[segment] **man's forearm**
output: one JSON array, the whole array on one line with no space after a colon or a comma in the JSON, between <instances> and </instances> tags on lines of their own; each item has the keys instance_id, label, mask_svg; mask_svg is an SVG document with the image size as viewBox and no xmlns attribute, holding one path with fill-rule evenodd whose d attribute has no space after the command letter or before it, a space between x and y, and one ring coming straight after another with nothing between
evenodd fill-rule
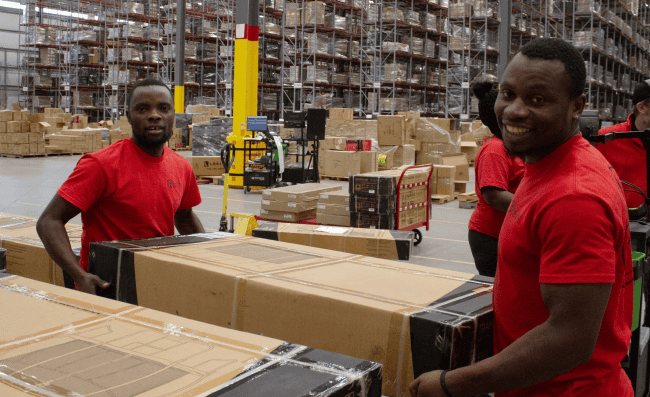
<instances>
[{"instance_id":1,"label":"man's forearm","mask_svg":"<svg viewBox=\"0 0 650 397\"><path fill-rule=\"evenodd\" d=\"M201 222L193 211L186 215L177 214L174 219L176 227L180 235L185 235L197 233L204 233L205 230Z\"/></svg>"},{"instance_id":2,"label":"man's forearm","mask_svg":"<svg viewBox=\"0 0 650 397\"><path fill-rule=\"evenodd\" d=\"M67 232L63 223L51 220L39 220L37 227L37 231L47 252L54 261L57 264L76 280L85 273L79 264L76 254L73 252Z\"/></svg>"},{"instance_id":3,"label":"man's forearm","mask_svg":"<svg viewBox=\"0 0 650 397\"><path fill-rule=\"evenodd\" d=\"M501 392L522 389L536 385L556 377L587 361L592 353L580 343L575 343L575 338L552 327L549 323L545 322L534 328L513 343L498 354L473 365L457 369L448 373L446 377L446 382L453 393L459 397L472 396L488 392Z\"/></svg>"}]
</instances>

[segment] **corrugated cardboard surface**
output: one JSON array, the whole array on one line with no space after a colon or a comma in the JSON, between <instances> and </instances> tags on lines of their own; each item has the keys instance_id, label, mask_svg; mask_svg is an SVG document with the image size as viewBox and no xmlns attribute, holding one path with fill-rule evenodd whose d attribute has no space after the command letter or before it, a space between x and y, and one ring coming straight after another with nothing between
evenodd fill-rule
<instances>
[{"instance_id":1,"label":"corrugated cardboard surface","mask_svg":"<svg viewBox=\"0 0 650 397\"><path fill-rule=\"evenodd\" d=\"M317 212L316 217L316 223L320 225L330 225L346 227L350 227L350 217L349 213L346 215L334 215L322 213Z\"/></svg>"},{"instance_id":2,"label":"corrugated cardboard surface","mask_svg":"<svg viewBox=\"0 0 650 397\"><path fill-rule=\"evenodd\" d=\"M7 271L12 274L52 284L63 285L61 269L55 264L46 251L36 231L36 219L33 218L0 213L0 247L7 249ZM66 224L66 229L68 233L71 245L75 249L81 249L81 238L82 226Z\"/></svg>"},{"instance_id":3,"label":"corrugated cardboard surface","mask_svg":"<svg viewBox=\"0 0 650 397\"><path fill-rule=\"evenodd\" d=\"M347 205L325 204L320 204L320 202L317 206L317 214L324 214L344 216L349 216L350 209L349 204Z\"/></svg>"},{"instance_id":4,"label":"corrugated cardboard surface","mask_svg":"<svg viewBox=\"0 0 650 397\"><path fill-rule=\"evenodd\" d=\"M260 214L261 217L267 219L288 222L298 222L303 220L315 218L316 214L316 208L308 210L301 212L290 212L261 209Z\"/></svg>"},{"instance_id":5,"label":"corrugated cardboard surface","mask_svg":"<svg viewBox=\"0 0 650 397\"><path fill-rule=\"evenodd\" d=\"M222 163L220 156L193 156L192 159L192 167L194 172L196 176L219 176L224 174L225 169Z\"/></svg>"},{"instance_id":6,"label":"corrugated cardboard surface","mask_svg":"<svg viewBox=\"0 0 650 397\"><path fill-rule=\"evenodd\" d=\"M378 364L309 348L266 337L239 332L135 306L45 284L15 276L0 278L0 299L4 321L12 327L0 327L0 393L4 396L17 395L98 396L247 396L251 397L320 395L329 396L380 397L381 368Z\"/></svg>"},{"instance_id":7,"label":"corrugated cardboard surface","mask_svg":"<svg viewBox=\"0 0 650 397\"><path fill-rule=\"evenodd\" d=\"M408 383L423 371L467 364L491 352L491 284L488 279L473 275L305 246L243 236L197 235L196 243L175 245L178 239L168 238L91 245L91 252L96 252L95 258L110 258L104 263L90 263L109 273L117 274L117 258L122 247L120 276L125 278L125 268L132 265L137 304L194 319L383 363L383 396L408 395ZM383 249L383 244L376 244L375 249ZM477 347L474 343L475 339L482 343Z\"/></svg>"},{"instance_id":8,"label":"corrugated cardboard surface","mask_svg":"<svg viewBox=\"0 0 650 397\"><path fill-rule=\"evenodd\" d=\"M322 204L349 205L350 197L349 191L345 190L341 190L339 191L333 191L320 194L318 203Z\"/></svg>"},{"instance_id":9,"label":"corrugated cardboard surface","mask_svg":"<svg viewBox=\"0 0 650 397\"><path fill-rule=\"evenodd\" d=\"M393 146L400 146L406 143L406 137L405 116L397 115L381 115L377 117L377 136L378 144L382 146L386 145Z\"/></svg>"},{"instance_id":10,"label":"corrugated cardboard surface","mask_svg":"<svg viewBox=\"0 0 650 397\"><path fill-rule=\"evenodd\" d=\"M469 181L469 164L465 152L460 154L456 154L444 155L442 158L442 165L451 165L456 167L455 180L465 182Z\"/></svg>"},{"instance_id":11,"label":"corrugated cardboard surface","mask_svg":"<svg viewBox=\"0 0 650 397\"><path fill-rule=\"evenodd\" d=\"M317 200L320 194L326 192L341 190L341 186L337 185L319 184L300 184L296 185L264 190L262 194L264 199L269 200L292 202L297 202Z\"/></svg>"},{"instance_id":12,"label":"corrugated cardboard surface","mask_svg":"<svg viewBox=\"0 0 650 397\"><path fill-rule=\"evenodd\" d=\"M278 211L294 213L298 213L316 209L317 204L317 200L298 202L292 202L269 200L261 200L261 209L272 211Z\"/></svg>"}]
</instances>

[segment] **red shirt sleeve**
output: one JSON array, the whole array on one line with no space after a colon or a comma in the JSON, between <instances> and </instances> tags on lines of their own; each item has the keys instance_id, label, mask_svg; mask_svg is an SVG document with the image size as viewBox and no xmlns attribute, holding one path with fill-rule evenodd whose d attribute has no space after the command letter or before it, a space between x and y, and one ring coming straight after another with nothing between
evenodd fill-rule
<instances>
[{"instance_id":1,"label":"red shirt sleeve","mask_svg":"<svg viewBox=\"0 0 650 397\"><path fill-rule=\"evenodd\" d=\"M99 162L93 157L85 154L79 161L71 174L57 192L61 197L75 206L83 212L85 212L102 197L106 188L106 176Z\"/></svg>"},{"instance_id":2,"label":"red shirt sleeve","mask_svg":"<svg viewBox=\"0 0 650 397\"><path fill-rule=\"evenodd\" d=\"M480 157L477 167L480 171L477 177L478 186L481 189L488 186L493 186L504 190L508 190L510 181L510 162L506 157L494 152L489 152Z\"/></svg>"},{"instance_id":3,"label":"red shirt sleeve","mask_svg":"<svg viewBox=\"0 0 650 397\"><path fill-rule=\"evenodd\" d=\"M182 199L178 209L187 209L199 205L202 201L196 180L196 177L191 167L191 166L186 167L186 185Z\"/></svg>"},{"instance_id":4,"label":"red shirt sleeve","mask_svg":"<svg viewBox=\"0 0 650 397\"><path fill-rule=\"evenodd\" d=\"M547 215L539 217L539 236L542 249L541 253L539 282L552 284L575 283L613 283L615 279L615 271L616 263L614 227L611 214L607 214L606 207L593 198L582 196L574 195L563 198L548 209Z\"/></svg>"}]
</instances>

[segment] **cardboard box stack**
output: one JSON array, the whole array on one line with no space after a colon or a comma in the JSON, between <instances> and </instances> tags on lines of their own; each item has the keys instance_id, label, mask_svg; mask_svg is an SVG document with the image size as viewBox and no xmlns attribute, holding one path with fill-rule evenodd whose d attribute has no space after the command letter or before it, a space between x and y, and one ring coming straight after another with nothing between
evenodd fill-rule
<instances>
[{"instance_id":1,"label":"cardboard box stack","mask_svg":"<svg viewBox=\"0 0 650 397\"><path fill-rule=\"evenodd\" d=\"M291 224L273 223L269 222L259 226L252 231L252 236L257 237L309 246L386 259L401 260L409 260L413 244L413 233L406 231L393 231L318 225Z\"/></svg>"},{"instance_id":2,"label":"cardboard box stack","mask_svg":"<svg viewBox=\"0 0 650 397\"><path fill-rule=\"evenodd\" d=\"M453 196L455 189L455 183L456 167L452 165L434 165L434 171L436 175L436 191L431 193L442 196Z\"/></svg>"},{"instance_id":3,"label":"cardboard box stack","mask_svg":"<svg viewBox=\"0 0 650 397\"><path fill-rule=\"evenodd\" d=\"M197 177L200 176L220 176L225 173L225 169L220 156L193 156L191 159L192 166L194 173Z\"/></svg>"},{"instance_id":4,"label":"cardboard box stack","mask_svg":"<svg viewBox=\"0 0 650 397\"><path fill-rule=\"evenodd\" d=\"M460 132L454 129L454 120L442 118L417 118L414 122L414 126L415 136L420 145L420 149L416 152L416 162L418 165L427 164L442 164L442 160L443 155L460 153Z\"/></svg>"},{"instance_id":5,"label":"cardboard box stack","mask_svg":"<svg viewBox=\"0 0 650 397\"><path fill-rule=\"evenodd\" d=\"M377 397L381 395L382 368L380 364L324 351L264 336L259 336L204 323L19 277L0 275L0 305L5 323L12 326L0 327L0 343L4 346L0 359L3 375L0 385L0 396L40 395L45 396L236 396L259 397L273 396L295 397L310 395L329 397Z\"/></svg>"},{"instance_id":6,"label":"cardboard box stack","mask_svg":"<svg viewBox=\"0 0 650 397\"><path fill-rule=\"evenodd\" d=\"M30 114L26 111L14 110L5 110L0 112L0 154L14 155L17 156L40 155L45 154L45 144L43 131L45 127L39 124L30 124L29 118Z\"/></svg>"},{"instance_id":7,"label":"cardboard box stack","mask_svg":"<svg viewBox=\"0 0 650 397\"><path fill-rule=\"evenodd\" d=\"M406 122L408 115L392 115L390 116L378 116L377 121L378 163L379 170L388 170L406 165L415 165L416 145L415 140L407 134L408 130ZM419 112L408 112L415 114L408 116L413 118L416 113L419 118Z\"/></svg>"},{"instance_id":8,"label":"cardboard box stack","mask_svg":"<svg viewBox=\"0 0 650 397\"><path fill-rule=\"evenodd\" d=\"M320 193L341 190L341 185L315 184L300 184L290 186L277 188L263 191L260 214L261 217L267 219L288 222L298 222L303 220L315 218L318 201Z\"/></svg>"},{"instance_id":9,"label":"cardboard box stack","mask_svg":"<svg viewBox=\"0 0 650 397\"><path fill-rule=\"evenodd\" d=\"M319 172L321 176L339 178L348 178L356 174L376 171L378 167L377 162L377 151L368 149L372 146L367 142L377 138L377 121L353 120L353 109L345 108L332 108L329 112L329 118L326 124L326 139L320 142L319 163ZM348 145L349 141L355 145ZM358 146L361 140L361 147Z\"/></svg>"},{"instance_id":10,"label":"cardboard box stack","mask_svg":"<svg viewBox=\"0 0 650 397\"><path fill-rule=\"evenodd\" d=\"M320 194L317 205L316 218L316 222L320 225L350 226L350 195L348 190L338 190L322 193Z\"/></svg>"},{"instance_id":11,"label":"cardboard box stack","mask_svg":"<svg viewBox=\"0 0 650 397\"><path fill-rule=\"evenodd\" d=\"M427 221L429 188L429 178L430 168L417 168L406 171L402 180L402 186L399 190L399 204L397 199L398 189L397 184L404 169L399 169L356 175L352 178L349 185L350 195L350 223L352 227L380 229L388 229L403 228Z\"/></svg>"},{"instance_id":12,"label":"cardboard box stack","mask_svg":"<svg viewBox=\"0 0 650 397\"><path fill-rule=\"evenodd\" d=\"M308 346L384 364L382 396L408 396L408 383L424 372L467 365L492 354L492 338L491 279L463 273L307 246L225 233L210 234L90 244L90 271L110 282L112 287L100 292L107 297L119 296L122 301L200 321ZM381 250L388 240L380 240L383 244L374 245ZM368 247L377 241L370 237Z\"/></svg>"}]
</instances>

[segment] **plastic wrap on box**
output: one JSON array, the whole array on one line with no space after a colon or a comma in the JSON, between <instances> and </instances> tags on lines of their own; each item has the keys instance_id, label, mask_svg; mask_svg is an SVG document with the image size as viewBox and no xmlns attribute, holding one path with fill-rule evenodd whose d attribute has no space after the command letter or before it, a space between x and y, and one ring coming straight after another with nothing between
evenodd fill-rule
<instances>
[{"instance_id":1,"label":"plastic wrap on box","mask_svg":"<svg viewBox=\"0 0 650 397\"><path fill-rule=\"evenodd\" d=\"M219 55L222 57L228 57L233 56L234 52L234 46L222 45L220 46L219 47Z\"/></svg>"},{"instance_id":2,"label":"plastic wrap on box","mask_svg":"<svg viewBox=\"0 0 650 397\"><path fill-rule=\"evenodd\" d=\"M436 41L426 39L424 43L424 56L430 58L436 58L437 54L436 53Z\"/></svg>"},{"instance_id":3,"label":"plastic wrap on box","mask_svg":"<svg viewBox=\"0 0 650 397\"><path fill-rule=\"evenodd\" d=\"M425 12L422 12L420 16L421 23L423 28L431 31L436 32L438 31L438 17L434 14L429 13Z\"/></svg>"},{"instance_id":4,"label":"plastic wrap on box","mask_svg":"<svg viewBox=\"0 0 650 397\"><path fill-rule=\"evenodd\" d=\"M118 61L120 52L120 48L112 48L108 47L107 50L105 60L106 58L106 62L110 62L109 63Z\"/></svg>"},{"instance_id":5,"label":"plastic wrap on box","mask_svg":"<svg viewBox=\"0 0 650 397\"><path fill-rule=\"evenodd\" d=\"M120 38L120 31L121 31L120 27L113 27L111 28L107 28L107 38L110 39L115 39Z\"/></svg>"},{"instance_id":6,"label":"plastic wrap on box","mask_svg":"<svg viewBox=\"0 0 650 397\"><path fill-rule=\"evenodd\" d=\"M217 47L216 43L205 42L197 44L196 53L197 59L204 60L212 61L216 61L217 55Z\"/></svg>"},{"instance_id":7,"label":"plastic wrap on box","mask_svg":"<svg viewBox=\"0 0 650 397\"><path fill-rule=\"evenodd\" d=\"M405 52L409 53L409 44L407 44L396 42L384 42L382 45L382 51L389 52L398 51Z\"/></svg>"},{"instance_id":8,"label":"plastic wrap on box","mask_svg":"<svg viewBox=\"0 0 650 397\"><path fill-rule=\"evenodd\" d=\"M42 65L51 66L55 66L56 64L56 50L51 48L40 48L39 51L39 64Z\"/></svg>"},{"instance_id":9,"label":"plastic wrap on box","mask_svg":"<svg viewBox=\"0 0 650 397\"><path fill-rule=\"evenodd\" d=\"M485 0L474 0L472 4L472 16L480 18L489 17L491 18L497 16L498 4L499 3Z\"/></svg>"},{"instance_id":10,"label":"plastic wrap on box","mask_svg":"<svg viewBox=\"0 0 650 397\"><path fill-rule=\"evenodd\" d=\"M348 85L349 82L348 79L349 78L348 73L343 72L345 73L333 73L332 76L332 84L335 84Z\"/></svg>"},{"instance_id":11,"label":"plastic wrap on box","mask_svg":"<svg viewBox=\"0 0 650 397\"><path fill-rule=\"evenodd\" d=\"M352 59L359 59L360 55L360 41L356 41L352 40L354 41L350 41L348 52L348 57Z\"/></svg>"},{"instance_id":12,"label":"plastic wrap on box","mask_svg":"<svg viewBox=\"0 0 650 397\"><path fill-rule=\"evenodd\" d=\"M412 25L419 26L421 22L420 19L420 15L418 12L411 10L404 10L403 13L405 22Z\"/></svg>"},{"instance_id":13,"label":"plastic wrap on box","mask_svg":"<svg viewBox=\"0 0 650 397\"><path fill-rule=\"evenodd\" d=\"M315 1L304 2L303 17L302 23L305 25L325 25L326 4L323 2Z\"/></svg>"},{"instance_id":14,"label":"plastic wrap on box","mask_svg":"<svg viewBox=\"0 0 650 397\"><path fill-rule=\"evenodd\" d=\"M305 40L308 53L315 53L328 54L330 47L330 43L332 39L328 34L320 33L305 33Z\"/></svg>"},{"instance_id":15,"label":"plastic wrap on box","mask_svg":"<svg viewBox=\"0 0 650 397\"><path fill-rule=\"evenodd\" d=\"M266 20L265 19L263 26L263 32L266 33L278 35L282 35L282 30L281 25L279 25L270 21Z\"/></svg>"},{"instance_id":16,"label":"plastic wrap on box","mask_svg":"<svg viewBox=\"0 0 650 397\"><path fill-rule=\"evenodd\" d=\"M392 7L388 6L390 7L384 7L382 13L382 21L387 22L404 21L404 12L400 9L394 8L396 7Z\"/></svg>"},{"instance_id":17,"label":"plastic wrap on box","mask_svg":"<svg viewBox=\"0 0 650 397\"><path fill-rule=\"evenodd\" d=\"M294 27L300 25L301 21L301 17L297 3L292 3L286 2L286 9L285 13L286 19L286 26Z\"/></svg>"},{"instance_id":18,"label":"plastic wrap on box","mask_svg":"<svg viewBox=\"0 0 650 397\"><path fill-rule=\"evenodd\" d=\"M121 60L124 61L130 61L143 62L144 60L142 53L142 52L134 48L123 48L121 52Z\"/></svg>"},{"instance_id":19,"label":"plastic wrap on box","mask_svg":"<svg viewBox=\"0 0 650 397\"><path fill-rule=\"evenodd\" d=\"M278 93L274 92L264 92L263 95L263 100L261 106L263 110L278 110Z\"/></svg>"},{"instance_id":20,"label":"plastic wrap on box","mask_svg":"<svg viewBox=\"0 0 650 397\"><path fill-rule=\"evenodd\" d=\"M331 47L328 52L330 54L336 57L346 58L348 51L349 43L347 39L335 39L330 41Z\"/></svg>"},{"instance_id":21,"label":"plastic wrap on box","mask_svg":"<svg viewBox=\"0 0 650 397\"><path fill-rule=\"evenodd\" d=\"M574 33L573 45L579 48L589 48L593 46L601 48L605 45L605 33L603 29L596 29L592 31L578 31Z\"/></svg>"},{"instance_id":22,"label":"plastic wrap on box","mask_svg":"<svg viewBox=\"0 0 650 397\"><path fill-rule=\"evenodd\" d=\"M386 82L406 82L407 78L407 64L403 63L388 63L383 66L383 80Z\"/></svg>"},{"instance_id":23,"label":"plastic wrap on box","mask_svg":"<svg viewBox=\"0 0 650 397\"><path fill-rule=\"evenodd\" d=\"M400 42L408 47L412 50L412 54L422 56L423 54L423 45L424 39L418 37L412 36L403 36ZM389 44L395 44L393 43L384 43L384 45ZM399 50L402 51L404 50Z\"/></svg>"},{"instance_id":24,"label":"plastic wrap on box","mask_svg":"<svg viewBox=\"0 0 650 397\"><path fill-rule=\"evenodd\" d=\"M304 82L309 83L329 83L329 70L328 66L319 66L309 65L304 67L303 68L304 78Z\"/></svg>"},{"instance_id":25,"label":"plastic wrap on box","mask_svg":"<svg viewBox=\"0 0 650 397\"><path fill-rule=\"evenodd\" d=\"M337 15L333 13L328 13L325 17L325 26L335 29L343 30L347 30L348 18L344 16Z\"/></svg>"},{"instance_id":26,"label":"plastic wrap on box","mask_svg":"<svg viewBox=\"0 0 650 397\"><path fill-rule=\"evenodd\" d=\"M154 63L162 63L162 58L163 54L162 51L154 50L147 50L143 52L145 62Z\"/></svg>"},{"instance_id":27,"label":"plastic wrap on box","mask_svg":"<svg viewBox=\"0 0 650 397\"><path fill-rule=\"evenodd\" d=\"M273 59L280 59L281 57L281 47L280 43L278 43L270 41L266 41L264 44L265 45L264 52L264 58Z\"/></svg>"},{"instance_id":28,"label":"plastic wrap on box","mask_svg":"<svg viewBox=\"0 0 650 397\"><path fill-rule=\"evenodd\" d=\"M144 15L144 4L135 2L123 2L121 5L121 11L124 13L130 13Z\"/></svg>"},{"instance_id":29,"label":"plastic wrap on box","mask_svg":"<svg viewBox=\"0 0 650 397\"><path fill-rule=\"evenodd\" d=\"M497 32L489 29L488 30L485 26L481 28L475 30L476 36L476 49L483 50L498 50L497 36Z\"/></svg>"},{"instance_id":30,"label":"plastic wrap on box","mask_svg":"<svg viewBox=\"0 0 650 397\"><path fill-rule=\"evenodd\" d=\"M196 55L197 53L196 48L196 44L187 42L185 44L185 59L196 59ZM175 58L176 51L175 49L175 45L163 45L163 54L165 59L171 59Z\"/></svg>"},{"instance_id":31,"label":"plastic wrap on box","mask_svg":"<svg viewBox=\"0 0 650 397\"><path fill-rule=\"evenodd\" d=\"M139 25L132 25L128 24L123 26L122 31L122 37L125 38L140 38L140 39L144 38L144 30L143 26Z\"/></svg>"},{"instance_id":32,"label":"plastic wrap on box","mask_svg":"<svg viewBox=\"0 0 650 397\"><path fill-rule=\"evenodd\" d=\"M196 71L191 69L189 70L185 69L184 72L184 84L196 84Z\"/></svg>"},{"instance_id":33,"label":"plastic wrap on box","mask_svg":"<svg viewBox=\"0 0 650 397\"><path fill-rule=\"evenodd\" d=\"M448 10L448 14L450 18L463 18L472 16L472 6L471 2L462 2L460 3L450 4Z\"/></svg>"},{"instance_id":34,"label":"plastic wrap on box","mask_svg":"<svg viewBox=\"0 0 650 397\"><path fill-rule=\"evenodd\" d=\"M157 26L149 25L145 28L144 33L144 37L145 39L154 40L159 40L161 39L160 30Z\"/></svg>"},{"instance_id":35,"label":"plastic wrap on box","mask_svg":"<svg viewBox=\"0 0 650 397\"><path fill-rule=\"evenodd\" d=\"M233 131L232 118L214 118L208 122L198 123L193 125L192 144L192 156L220 156L221 149L226 142L226 138Z\"/></svg>"}]
</instances>

